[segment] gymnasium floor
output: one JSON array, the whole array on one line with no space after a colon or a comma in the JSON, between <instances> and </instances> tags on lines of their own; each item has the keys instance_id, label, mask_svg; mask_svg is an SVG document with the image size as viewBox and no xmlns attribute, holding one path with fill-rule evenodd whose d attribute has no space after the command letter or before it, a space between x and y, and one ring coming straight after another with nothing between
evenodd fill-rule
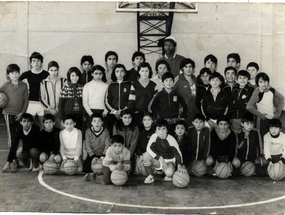
<instances>
[{"instance_id":1,"label":"gymnasium floor","mask_svg":"<svg viewBox=\"0 0 285 215\"><path fill-rule=\"evenodd\" d=\"M175 188L171 182L161 182L161 175L156 175L154 184L150 185L143 184L144 178L135 174L124 186L115 186L111 185L105 186L83 181L83 175L70 176L62 175L42 175L42 173L32 172L27 171L22 166L17 173L0 173L0 212L6 212L10 211L19 212L56 212L97 213L160 213L201 214L284 214L285 210L285 181L273 181L268 177L240 177L223 180L213 177L191 178L190 184L184 189ZM5 164L8 151L6 130L0 119L0 167L2 168Z\"/></svg>"}]
</instances>

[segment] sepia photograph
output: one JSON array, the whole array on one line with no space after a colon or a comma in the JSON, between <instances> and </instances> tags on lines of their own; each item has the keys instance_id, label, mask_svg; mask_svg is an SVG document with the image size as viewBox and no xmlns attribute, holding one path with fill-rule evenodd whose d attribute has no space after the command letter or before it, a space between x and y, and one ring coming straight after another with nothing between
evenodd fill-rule
<instances>
[{"instance_id":1,"label":"sepia photograph","mask_svg":"<svg viewBox=\"0 0 285 215\"><path fill-rule=\"evenodd\" d=\"M0 214L10 212L58 213L165 214L285 214L285 109L284 105L285 87L285 3L243 2L217 2L139 1L135 2L93 1L0 1L0 183Z\"/></svg>"}]
</instances>

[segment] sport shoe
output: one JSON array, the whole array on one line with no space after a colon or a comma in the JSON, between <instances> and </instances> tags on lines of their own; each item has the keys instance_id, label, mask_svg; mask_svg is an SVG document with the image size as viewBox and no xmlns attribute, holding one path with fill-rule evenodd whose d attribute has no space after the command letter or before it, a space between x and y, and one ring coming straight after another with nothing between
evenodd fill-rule
<instances>
[{"instance_id":1,"label":"sport shoe","mask_svg":"<svg viewBox=\"0 0 285 215\"><path fill-rule=\"evenodd\" d=\"M96 178L96 173L88 173L84 176L84 180L87 181L94 181Z\"/></svg>"},{"instance_id":2,"label":"sport shoe","mask_svg":"<svg viewBox=\"0 0 285 215\"><path fill-rule=\"evenodd\" d=\"M35 172L40 170L40 167L34 168L36 167L32 168L32 171Z\"/></svg>"},{"instance_id":3,"label":"sport shoe","mask_svg":"<svg viewBox=\"0 0 285 215\"><path fill-rule=\"evenodd\" d=\"M169 182L172 181L172 177L165 176L163 179L163 181Z\"/></svg>"},{"instance_id":4,"label":"sport shoe","mask_svg":"<svg viewBox=\"0 0 285 215\"><path fill-rule=\"evenodd\" d=\"M32 158L31 160L30 158L30 164L29 168L25 168L30 171L34 168L33 167Z\"/></svg>"},{"instance_id":5,"label":"sport shoe","mask_svg":"<svg viewBox=\"0 0 285 215\"><path fill-rule=\"evenodd\" d=\"M14 167L15 168L19 168L20 167L19 162L19 161L20 160L16 159L12 161L14 162L12 163Z\"/></svg>"},{"instance_id":6,"label":"sport shoe","mask_svg":"<svg viewBox=\"0 0 285 215\"><path fill-rule=\"evenodd\" d=\"M144 181L145 184L150 184L154 182L154 176L152 175L150 175L146 177Z\"/></svg>"}]
</instances>

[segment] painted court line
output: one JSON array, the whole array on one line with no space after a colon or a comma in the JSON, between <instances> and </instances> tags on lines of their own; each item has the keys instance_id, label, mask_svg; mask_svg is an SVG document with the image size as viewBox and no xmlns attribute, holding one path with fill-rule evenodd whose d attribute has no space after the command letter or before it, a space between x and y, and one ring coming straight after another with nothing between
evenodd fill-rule
<instances>
[{"instance_id":1,"label":"painted court line","mask_svg":"<svg viewBox=\"0 0 285 215\"><path fill-rule=\"evenodd\" d=\"M171 210L183 210L212 209L217 209L234 208L251 206L270 203L285 199L285 195L280 197L270 199L262 201L240 204L233 205L215 206L204 206L184 207L172 207L152 206L142 205L124 204L120 203L103 201L86 198L67 193L64 192L56 189L47 184L43 181L43 171L40 171L38 178L39 183L46 188L52 191L62 195L81 200L90 202L103 204L112 205L112 207L117 206L123 207L142 208L154 209Z\"/></svg>"}]
</instances>

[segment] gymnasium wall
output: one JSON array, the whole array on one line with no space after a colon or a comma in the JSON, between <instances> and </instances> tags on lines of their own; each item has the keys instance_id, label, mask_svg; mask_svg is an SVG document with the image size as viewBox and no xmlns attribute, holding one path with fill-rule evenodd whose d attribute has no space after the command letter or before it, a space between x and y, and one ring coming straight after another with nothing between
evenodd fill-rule
<instances>
[{"instance_id":1,"label":"gymnasium wall","mask_svg":"<svg viewBox=\"0 0 285 215\"><path fill-rule=\"evenodd\" d=\"M119 62L125 64L127 69L131 68L131 55L137 48L137 41L136 28L137 22L135 13L115 13L116 2L0 2L0 38L1 42L0 51L0 67L2 71L0 75L0 85L5 81L5 70L8 64L17 63L21 68L21 73L29 68L28 56L34 51L40 51L44 57L44 70L50 60L56 60L60 66L60 75L64 76L70 66L80 66L80 57L86 54L92 55L96 64L105 65L104 56L107 51L114 50L119 54ZM261 66L260 70L269 74L272 85L285 95L285 87L283 83L283 76L285 53L285 43L284 39L285 27L285 4L243 3L198 3L198 13L194 14L189 13L181 14L175 13L173 22L172 33L178 42L177 53L193 59L196 63L196 76L203 66L203 59L208 54L214 54L218 59L218 72L222 73L226 65L226 55L234 51L241 55L241 68L245 70L246 64L253 60ZM158 55L146 55L153 68Z\"/></svg>"}]
</instances>

